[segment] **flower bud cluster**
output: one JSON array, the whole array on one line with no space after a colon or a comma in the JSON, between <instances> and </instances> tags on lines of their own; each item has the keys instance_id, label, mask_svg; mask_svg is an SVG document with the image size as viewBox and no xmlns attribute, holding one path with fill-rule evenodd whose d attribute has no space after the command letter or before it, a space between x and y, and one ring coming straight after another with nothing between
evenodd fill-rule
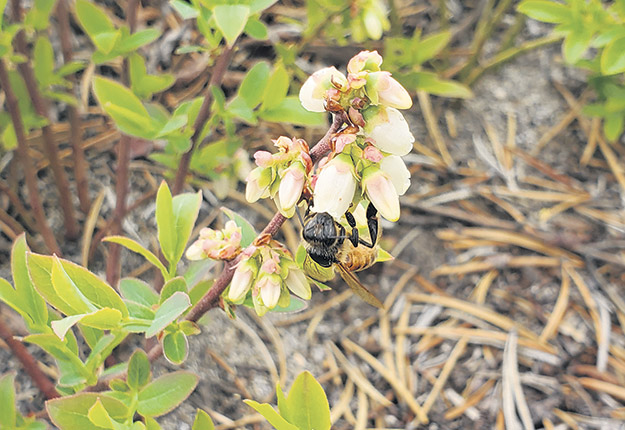
<instances>
[{"instance_id":1,"label":"flower bud cluster","mask_svg":"<svg viewBox=\"0 0 625 430\"><path fill-rule=\"evenodd\" d=\"M311 180L314 185L313 199L313 212L327 212L338 220L352 204L356 205L364 198L373 203L383 217L395 222L400 216L399 197L405 193L410 184L410 174L401 157L409 153L415 140L404 117L398 109L406 109L412 107L412 99L406 90L387 72L381 70L382 58L376 51L362 51L348 62L347 77L333 67L323 69L313 74L303 85L300 92L300 100L305 108L312 111L344 112L351 123L333 138L333 151L318 167L316 176Z\"/></svg>"},{"instance_id":2,"label":"flower bud cluster","mask_svg":"<svg viewBox=\"0 0 625 430\"><path fill-rule=\"evenodd\" d=\"M308 144L302 139L292 139L282 136L273 141L279 152L273 154L267 151L257 151L254 156L257 167L251 171L247 178L246 199L250 202L254 202L261 198L273 198L280 212L287 217L292 217L295 211L295 207L299 201L307 181L307 176L312 168L312 162L310 157Z\"/></svg>"},{"instance_id":3,"label":"flower bud cluster","mask_svg":"<svg viewBox=\"0 0 625 430\"><path fill-rule=\"evenodd\" d=\"M289 305L291 292L303 299L309 300L311 296L311 288L306 276L293 260L290 254L275 241L270 241L269 244L253 245L245 250L240 261L237 265L227 293L227 299L236 304L242 304L250 292L252 301L256 312L260 316L277 306L285 307Z\"/></svg>"},{"instance_id":4,"label":"flower bud cluster","mask_svg":"<svg viewBox=\"0 0 625 430\"><path fill-rule=\"evenodd\" d=\"M241 251L241 240L242 236L240 227L238 227L234 221L230 220L226 224L223 230L215 230L208 228L203 228L200 232L199 239L190 245L185 254L187 259L192 260L199 260L208 258L216 260L230 260L238 256Z\"/></svg>"}]
</instances>

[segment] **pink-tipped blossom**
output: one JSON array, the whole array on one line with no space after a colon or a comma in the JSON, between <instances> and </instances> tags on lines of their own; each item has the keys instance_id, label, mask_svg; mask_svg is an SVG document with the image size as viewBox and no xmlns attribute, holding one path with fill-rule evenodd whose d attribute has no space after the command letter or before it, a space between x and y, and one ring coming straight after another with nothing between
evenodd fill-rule
<instances>
[{"instance_id":1,"label":"pink-tipped blossom","mask_svg":"<svg viewBox=\"0 0 625 430\"><path fill-rule=\"evenodd\" d=\"M280 276L274 274L262 276L256 283L256 288L258 288L262 302L264 306L270 309L274 308L278 303L281 293L281 280Z\"/></svg>"},{"instance_id":2,"label":"pink-tipped blossom","mask_svg":"<svg viewBox=\"0 0 625 430\"><path fill-rule=\"evenodd\" d=\"M299 98L302 105L306 110L314 112L325 112L325 101L326 91L339 86L341 90L347 89L347 80L345 76L334 67L328 67L317 71L306 80L300 89Z\"/></svg>"},{"instance_id":3,"label":"pink-tipped blossom","mask_svg":"<svg viewBox=\"0 0 625 430\"><path fill-rule=\"evenodd\" d=\"M251 203L255 202L259 199L269 197L271 183L273 181L271 169L267 168L257 167L251 171L246 179L247 183L246 188L246 200Z\"/></svg>"},{"instance_id":4,"label":"pink-tipped blossom","mask_svg":"<svg viewBox=\"0 0 625 430\"><path fill-rule=\"evenodd\" d=\"M230 286L228 294L228 299L236 303L243 301L253 282L256 275L257 267L255 261L252 259L245 259L238 264L235 270Z\"/></svg>"},{"instance_id":5,"label":"pink-tipped blossom","mask_svg":"<svg viewBox=\"0 0 625 430\"><path fill-rule=\"evenodd\" d=\"M306 170L301 162L293 162L283 173L280 182L278 194L280 205L283 211L289 211L296 205L300 198L305 184L306 176Z\"/></svg>"},{"instance_id":6,"label":"pink-tipped blossom","mask_svg":"<svg viewBox=\"0 0 625 430\"><path fill-rule=\"evenodd\" d=\"M408 124L401 113L396 108L380 108L373 117L367 119L367 123L364 129L365 136L371 138L377 148L384 152L402 156L407 154L412 150L415 139L410 130Z\"/></svg>"},{"instance_id":7,"label":"pink-tipped blossom","mask_svg":"<svg viewBox=\"0 0 625 430\"><path fill-rule=\"evenodd\" d=\"M371 166L363 171L363 178L361 184L369 200L376 208L383 217L390 221L398 221L400 214L399 196L390 177L377 166Z\"/></svg>"},{"instance_id":8,"label":"pink-tipped blossom","mask_svg":"<svg viewBox=\"0 0 625 430\"><path fill-rule=\"evenodd\" d=\"M190 260L198 260L208 258L219 260L230 260L236 257L241 251L241 230L234 221L228 221L224 229L218 231L208 228L201 229L198 240L193 243L187 250L185 255Z\"/></svg>"},{"instance_id":9,"label":"pink-tipped blossom","mask_svg":"<svg viewBox=\"0 0 625 430\"><path fill-rule=\"evenodd\" d=\"M331 160L325 165L319 174L315 185L313 197L313 206L312 210L319 213L326 212L336 219L340 219L348 209L353 199L356 188L356 182L354 174L354 167L350 156L345 154L340 154Z\"/></svg>"},{"instance_id":10,"label":"pink-tipped blossom","mask_svg":"<svg viewBox=\"0 0 625 430\"><path fill-rule=\"evenodd\" d=\"M356 134L346 133L341 133L336 137L334 142L335 148L335 152L338 153L342 152L346 145L353 143L356 139L357 138Z\"/></svg>"},{"instance_id":11,"label":"pink-tipped blossom","mask_svg":"<svg viewBox=\"0 0 625 430\"><path fill-rule=\"evenodd\" d=\"M364 70L369 71L379 71L381 65L383 61L382 56L376 51L362 51L351 58L348 64L347 68L348 74L356 74Z\"/></svg>"},{"instance_id":12,"label":"pink-tipped blossom","mask_svg":"<svg viewBox=\"0 0 625 430\"><path fill-rule=\"evenodd\" d=\"M377 92L377 103L388 107L400 109L409 109L412 105L412 99L407 91L398 81L391 77L391 73L384 71L377 72L368 73L367 80L367 89L373 91Z\"/></svg>"},{"instance_id":13,"label":"pink-tipped blossom","mask_svg":"<svg viewBox=\"0 0 625 430\"><path fill-rule=\"evenodd\" d=\"M254 156L255 162L257 166L265 168L265 167L269 167L271 166L273 161L273 157L271 153L267 151L261 150L255 152Z\"/></svg>"}]
</instances>

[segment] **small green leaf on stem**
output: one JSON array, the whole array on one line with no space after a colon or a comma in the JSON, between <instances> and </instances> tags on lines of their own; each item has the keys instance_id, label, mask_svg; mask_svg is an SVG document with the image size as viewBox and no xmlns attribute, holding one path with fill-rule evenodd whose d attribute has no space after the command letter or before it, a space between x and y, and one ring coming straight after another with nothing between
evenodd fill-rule
<instances>
[{"instance_id":1,"label":"small green leaf on stem","mask_svg":"<svg viewBox=\"0 0 625 430\"><path fill-rule=\"evenodd\" d=\"M46 404L46 409L51 420L60 430L92 429L107 428L105 427L95 426L89 418L89 411L99 400L107 414L114 420L122 420L128 417L128 408L121 401L105 395L97 393L81 393L76 395L63 397L47 401Z\"/></svg>"},{"instance_id":2,"label":"small green leaf on stem","mask_svg":"<svg viewBox=\"0 0 625 430\"><path fill-rule=\"evenodd\" d=\"M315 379L310 372L304 371L297 377L290 390L286 401L291 423L295 424L300 430L329 430L331 426L329 403L321 385Z\"/></svg>"},{"instance_id":3,"label":"small green leaf on stem","mask_svg":"<svg viewBox=\"0 0 625 430\"><path fill-rule=\"evenodd\" d=\"M243 31L250 13L250 8L244 5L230 4L224 4L222 5L218 5L213 8L213 12L216 24L226 40L229 46L232 46L238 37Z\"/></svg>"},{"instance_id":4,"label":"small green leaf on stem","mask_svg":"<svg viewBox=\"0 0 625 430\"><path fill-rule=\"evenodd\" d=\"M266 403L262 404L252 400L247 399L243 401L259 413L273 426L278 430L302 430L298 427L290 423L284 418L275 411L272 406Z\"/></svg>"},{"instance_id":5,"label":"small green leaf on stem","mask_svg":"<svg viewBox=\"0 0 625 430\"><path fill-rule=\"evenodd\" d=\"M185 334L179 330L174 332L165 334L162 340L164 356L171 364L180 365L185 361L188 355L188 340Z\"/></svg>"},{"instance_id":6,"label":"small green leaf on stem","mask_svg":"<svg viewBox=\"0 0 625 430\"><path fill-rule=\"evenodd\" d=\"M148 384L151 379L151 367L150 362L145 352L141 350L136 350L131 357L129 361L127 383L130 388L137 391L141 390L144 386Z\"/></svg>"},{"instance_id":7,"label":"small green leaf on stem","mask_svg":"<svg viewBox=\"0 0 625 430\"><path fill-rule=\"evenodd\" d=\"M201 409L197 409L196 416L194 422L192 426L192 430L214 430L215 426L210 416L205 411Z\"/></svg>"},{"instance_id":8,"label":"small green leaf on stem","mask_svg":"<svg viewBox=\"0 0 625 430\"><path fill-rule=\"evenodd\" d=\"M143 388L139 394L137 410L141 415L146 416L153 417L162 415L172 410L188 397L195 388L198 382L198 377L190 372L179 371L164 375L153 381Z\"/></svg>"},{"instance_id":9,"label":"small green leaf on stem","mask_svg":"<svg viewBox=\"0 0 625 430\"><path fill-rule=\"evenodd\" d=\"M17 414L15 404L15 396L14 385L15 373L11 372L0 377L0 428L12 429L15 428Z\"/></svg>"},{"instance_id":10,"label":"small green leaf on stem","mask_svg":"<svg viewBox=\"0 0 625 430\"><path fill-rule=\"evenodd\" d=\"M172 322L176 320L181 314L189 308L190 302L188 295L182 292L175 292L172 296L167 299L156 311L154 319L149 327L146 331L146 338L151 337L160 332Z\"/></svg>"},{"instance_id":11,"label":"small green leaf on stem","mask_svg":"<svg viewBox=\"0 0 625 430\"><path fill-rule=\"evenodd\" d=\"M132 239L121 236L109 236L101 240L108 242L116 243L121 245L132 251L141 255L149 262L153 264L157 268L161 271L165 279L168 279L168 274L167 270L155 254L145 248L140 244Z\"/></svg>"}]
</instances>

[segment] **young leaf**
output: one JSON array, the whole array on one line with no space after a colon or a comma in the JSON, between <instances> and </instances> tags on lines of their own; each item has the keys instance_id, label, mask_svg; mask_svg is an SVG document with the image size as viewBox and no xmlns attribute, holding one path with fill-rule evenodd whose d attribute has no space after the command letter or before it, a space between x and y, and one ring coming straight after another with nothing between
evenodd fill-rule
<instances>
[{"instance_id":1,"label":"young leaf","mask_svg":"<svg viewBox=\"0 0 625 430\"><path fill-rule=\"evenodd\" d=\"M125 305L120 297L115 290L98 277L86 269L69 261L59 259L64 270L77 288L90 303L100 308L108 307L119 310L124 318L128 313ZM50 304L60 310L63 307L68 308L64 301L58 296L52 284L51 276L53 261L53 257L36 254L28 252L27 257L27 262L32 281L37 290L46 300Z\"/></svg>"},{"instance_id":2,"label":"young leaf","mask_svg":"<svg viewBox=\"0 0 625 430\"><path fill-rule=\"evenodd\" d=\"M154 417L162 415L172 410L188 397L195 388L198 382L198 377L190 372L179 371L164 375L153 381L143 388L139 394L137 409L138 413L144 416Z\"/></svg>"},{"instance_id":3,"label":"young leaf","mask_svg":"<svg viewBox=\"0 0 625 430\"><path fill-rule=\"evenodd\" d=\"M621 38L614 40L607 44L605 48L602 52L600 61L602 74L609 75L625 72L625 37L621 37Z\"/></svg>"},{"instance_id":4,"label":"young leaf","mask_svg":"<svg viewBox=\"0 0 625 430\"><path fill-rule=\"evenodd\" d=\"M162 428L155 419L154 419L150 417L145 417L145 430L161 430ZM138 421L133 424L141 423L142 422ZM137 429L135 430L139 430L141 429ZM136 429L131 429L134 430Z\"/></svg>"},{"instance_id":5,"label":"young leaf","mask_svg":"<svg viewBox=\"0 0 625 430\"><path fill-rule=\"evenodd\" d=\"M178 13L183 20L191 19L199 17L199 13L195 7L184 1L180 0L170 0L170 4L174 10Z\"/></svg>"},{"instance_id":6,"label":"young leaf","mask_svg":"<svg viewBox=\"0 0 625 430\"><path fill-rule=\"evenodd\" d=\"M563 4L557 3L553 1L545 0L525 0L518 5L517 10L536 20L549 23L564 23L570 21L571 17L571 13L567 7Z\"/></svg>"},{"instance_id":7,"label":"young leaf","mask_svg":"<svg viewBox=\"0 0 625 430\"><path fill-rule=\"evenodd\" d=\"M243 401L259 413L273 426L278 430L301 430L298 427L290 423L284 418L275 411L272 406L266 403L262 404L252 400L247 399Z\"/></svg>"},{"instance_id":8,"label":"young leaf","mask_svg":"<svg viewBox=\"0 0 625 430\"><path fill-rule=\"evenodd\" d=\"M241 246L245 248L245 247L249 246L256 237L257 233L253 226L243 217L237 213L227 208L223 207L221 209L230 219L234 221L239 228L241 228Z\"/></svg>"},{"instance_id":9,"label":"young leaf","mask_svg":"<svg viewBox=\"0 0 625 430\"><path fill-rule=\"evenodd\" d=\"M167 183L164 180L159 187L156 198L156 218L158 235L158 239L164 256L170 263L174 261L174 257L176 250L175 223L173 208L173 199Z\"/></svg>"},{"instance_id":10,"label":"young leaf","mask_svg":"<svg viewBox=\"0 0 625 430\"><path fill-rule=\"evenodd\" d=\"M34 323L32 319L27 311L27 306L24 302L22 298L11 285L9 282L1 278L0 279L0 300L5 303L21 315L29 326L32 326Z\"/></svg>"},{"instance_id":11,"label":"young leaf","mask_svg":"<svg viewBox=\"0 0 625 430\"><path fill-rule=\"evenodd\" d=\"M205 411L201 409L197 409L196 416L191 430L214 430L214 424L210 416Z\"/></svg>"},{"instance_id":12,"label":"young leaf","mask_svg":"<svg viewBox=\"0 0 625 430\"><path fill-rule=\"evenodd\" d=\"M15 404L15 396L14 385L15 373L11 372L0 377L0 428L13 429L16 425L16 416L17 416Z\"/></svg>"},{"instance_id":13,"label":"young leaf","mask_svg":"<svg viewBox=\"0 0 625 430\"><path fill-rule=\"evenodd\" d=\"M329 403L321 385L315 379L310 372L304 371L297 377L290 390L286 401L289 414L289 421L302 430L329 430L331 426Z\"/></svg>"},{"instance_id":14,"label":"young leaf","mask_svg":"<svg viewBox=\"0 0 625 430\"><path fill-rule=\"evenodd\" d=\"M176 292L181 291L179 292L187 293L187 285L185 279L182 277L176 277L166 282L163 286L159 300L159 304L161 304L170 297Z\"/></svg>"},{"instance_id":15,"label":"young leaf","mask_svg":"<svg viewBox=\"0 0 625 430\"><path fill-rule=\"evenodd\" d=\"M250 13L250 8L244 5L230 4L224 4L213 7L213 13L216 24L226 40L229 46L232 46L238 37L243 31Z\"/></svg>"},{"instance_id":16,"label":"young leaf","mask_svg":"<svg viewBox=\"0 0 625 430\"><path fill-rule=\"evenodd\" d=\"M79 322L87 327L94 328L100 330L109 330L118 329L121 321L121 312L116 309L104 308L97 311L87 314L69 316L60 320L52 321L51 326L57 336L62 340L69 329Z\"/></svg>"},{"instance_id":17,"label":"young leaf","mask_svg":"<svg viewBox=\"0 0 625 430\"><path fill-rule=\"evenodd\" d=\"M90 302L78 288L69 276L65 271L58 257L55 254L52 258L51 281L54 289L58 297L65 302L67 306L63 307L72 311L68 313L61 309L66 315L73 315L83 313L89 313L95 311L96 307Z\"/></svg>"},{"instance_id":18,"label":"young leaf","mask_svg":"<svg viewBox=\"0 0 625 430\"><path fill-rule=\"evenodd\" d=\"M171 364L180 365L185 361L188 355L188 340L186 335L180 331L176 331L174 332L165 334L162 341L164 356Z\"/></svg>"},{"instance_id":19,"label":"young leaf","mask_svg":"<svg viewBox=\"0 0 625 430\"><path fill-rule=\"evenodd\" d=\"M266 86L270 76L270 65L266 62L262 61L255 64L246 74L239 87L238 94L247 104L252 109L259 105L262 101Z\"/></svg>"},{"instance_id":20,"label":"young leaf","mask_svg":"<svg viewBox=\"0 0 625 430\"><path fill-rule=\"evenodd\" d=\"M76 13L78 20L83 28L85 30L92 40L97 35L101 33L114 31L115 28L112 22L106 13L92 2L88 0L76 0Z\"/></svg>"},{"instance_id":21,"label":"young leaf","mask_svg":"<svg viewBox=\"0 0 625 430\"><path fill-rule=\"evenodd\" d=\"M72 351L68 346L66 341L61 341L55 334L51 333L49 334L41 334L31 335L24 338L24 342L32 343L38 346L51 355L60 363L64 363L67 368L71 368L75 374L86 375L86 369L83 363L78 356L76 352Z\"/></svg>"},{"instance_id":22,"label":"young leaf","mask_svg":"<svg viewBox=\"0 0 625 430\"><path fill-rule=\"evenodd\" d=\"M415 50L416 60L417 64L421 64L426 61L431 59L437 55L448 43L451 38L452 34L450 31L443 31L429 36L420 40Z\"/></svg>"},{"instance_id":23,"label":"young leaf","mask_svg":"<svg viewBox=\"0 0 625 430\"><path fill-rule=\"evenodd\" d=\"M182 292L176 292L164 302L158 309L155 314L155 316L150 326L146 331L145 337L147 338L151 337L160 332L172 322L176 320L181 314L189 308L190 302L188 295Z\"/></svg>"},{"instance_id":24,"label":"young leaf","mask_svg":"<svg viewBox=\"0 0 625 430\"><path fill-rule=\"evenodd\" d=\"M54 75L54 54L52 45L47 37L41 36L37 38L33 52L33 56L34 62L33 66L35 77L40 88L44 88L48 86L52 83L52 79Z\"/></svg>"},{"instance_id":25,"label":"young leaf","mask_svg":"<svg viewBox=\"0 0 625 430\"><path fill-rule=\"evenodd\" d=\"M100 401L108 415L113 419L120 421L128 417L128 408L120 401L109 396L99 393L81 393L76 395L63 397L47 401L46 404L46 409L51 420L60 430L92 429L96 430L106 427L95 426L89 418L89 412L96 402Z\"/></svg>"},{"instance_id":26,"label":"young leaf","mask_svg":"<svg viewBox=\"0 0 625 430\"><path fill-rule=\"evenodd\" d=\"M287 95L289 86L289 76L283 64L278 64L274 69L269 79L263 95L263 102L261 106L261 111L267 111L275 108L281 104Z\"/></svg>"},{"instance_id":27,"label":"young leaf","mask_svg":"<svg viewBox=\"0 0 625 430\"><path fill-rule=\"evenodd\" d=\"M141 390L144 386L148 384L151 378L151 367L150 362L145 352L139 349L134 352L129 361L128 366L128 372L127 383L130 388L137 391Z\"/></svg>"},{"instance_id":28,"label":"young leaf","mask_svg":"<svg viewBox=\"0 0 625 430\"><path fill-rule=\"evenodd\" d=\"M266 40L268 36L268 30L266 26L260 19L251 16L248 20L243 31L251 37L258 40Z\"/></svg>"},{"instance_id":29,"label":"young leaf","mask_svg":"<svg viewBox=\"0 0 625 430\"><path fill-rule=\"evenodd\" d=\"M567 63L574 64L579 60L589 47L593 36L593 32L583 26L579 26L568 34L564 40L562 47L564 57Z\"/></svg>"},{"instance_id":30,"label":"young leaf","mask_svg":"<svg viewBox=\"0 0 625 430\"><path fill-rule=\"evenodd\" d=\"M141 280L136 278L123 278L120 282L120 292L125 299L130 300L143 305L149 308L157 304L159 300L159 296L148 284Z\"/></svg>"},{"instance_id":31,"label":"young leaf","mask_svg":"<svg viewBox=\"0 0 625 430\"><path fill-rule=\"evenodd\" d=\"M121 236L109 236L102 239L104 241L116 243L121 245L132 251L141 255L147 260L160 270L165 279L168 279L168 274L167 270L156 255L151 252L145 248L140 244L132 239Z\"/></svg>"},{"instance_id":32,"label":"young leaf","mask_svg":"<svg viewBox=\"0 0 625 430\"><path fill-rule=\"evenodd\" d=\"M99 398L98 398L91 408L89 409L87 414L88 418L95 426L104 428L109 429L114 429L115 427L113 421Z\"/></svg>"},{"instance_id":33,"label":"young leaf","mask_svg":"<svg viewBox=\"0 0 625 430\"><path fill-rule=\"evenodd\" d=\"M252 0L249 7L250 9L250 14L252 14L263 11L273 5L278 0Z\"/></svg>"},{"instance_id":34,"label":"young leaf","mask_svg":"<svg viewBox=\"0 0 625 430\"><path fill-rule=\"evenodd\" d=\"M128 36L124 37L116 47L116 50L123 54L125 54L134 51L143 46L152 42L160 37L161 34L159 30L155 28L149 28L142 30L138 31Z\"/></svg>"}]
</instances>

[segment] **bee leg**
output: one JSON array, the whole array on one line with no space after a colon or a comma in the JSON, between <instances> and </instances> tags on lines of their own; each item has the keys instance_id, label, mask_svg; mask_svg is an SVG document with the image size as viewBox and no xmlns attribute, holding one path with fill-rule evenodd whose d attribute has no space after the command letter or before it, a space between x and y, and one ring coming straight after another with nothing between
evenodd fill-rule
<instances>
[{"instance_id":1,"label":"bee leg","mask_svg":"<svg viewBox=\"0 0 625 430\"><path fill-rule=\"evenodd\" d=\"M359 239L359 235L358 230L356 227L356 222L354 217L352 213L350 212L346 212L345 214L346 220L348 224L352 229L350 236L348 237L354 247L357 247L360 241Z\"/></svg>"},{"instance_id":2,"label":"bee leg","mask_svg":"<svg viewBox=\"0 0 625 430\"><path fill-rule=\"evenodd\" d=\"M302 217L298 206L295 207L296 213L297 215L299 220L302 227L303 229L304 225L304 221ZM308 208L307 211L308 213Z\"/></svg>"},{"instance_id":3,"label":"bee leg","mask_svg":"<svg viewBox=\"0 0 625 430\"><path fill-rule=\"evenodd\" d=\"M378 232L379 226L379 220L377 216L377 210L373 204L369 203L366 213L368 229L370 234L371 239L371 243L364 242L361 238L360 243L370 248L374 247L377 241Z\"/></svg>"}]
</instances>

